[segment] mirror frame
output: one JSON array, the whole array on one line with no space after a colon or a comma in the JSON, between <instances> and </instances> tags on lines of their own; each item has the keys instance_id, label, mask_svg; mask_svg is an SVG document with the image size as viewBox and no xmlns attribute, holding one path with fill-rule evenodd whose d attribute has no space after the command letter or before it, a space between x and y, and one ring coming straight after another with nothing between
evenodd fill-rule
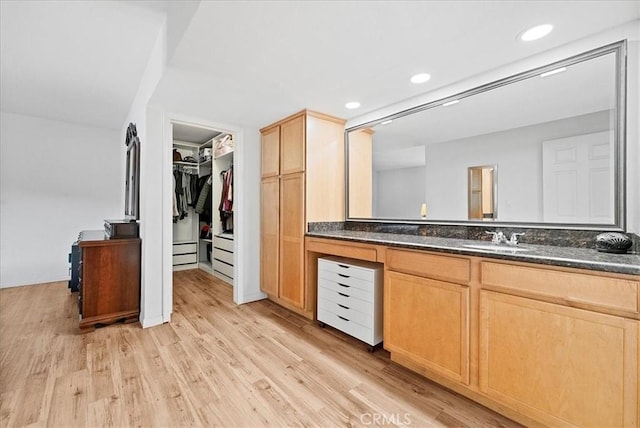
<instances>
[{"instance_id":1,"label":"mirror frame","mask_svg":"<svg viewBox=\"0 0 640 428\"><path fill-rule=\"evenodd\" d=\"M438 99L345 129L345 217L347 222L371 222L476 226L523 227L549 229L604 230L625 231L626 225L626 75L627 44L626 39L520 73ZM613 150L614 168L613 178L614 184L614 224L519 222L494 220L490 222L470 220L443 220L380 218L358 218L349 216L349 132L372 127L388 120L393 120L439 106L447 102L464 98L524 80L554 69L575 64L611 53L615 54L615 73L616 109L615 113Z\"/></svg>"}]
</instances>

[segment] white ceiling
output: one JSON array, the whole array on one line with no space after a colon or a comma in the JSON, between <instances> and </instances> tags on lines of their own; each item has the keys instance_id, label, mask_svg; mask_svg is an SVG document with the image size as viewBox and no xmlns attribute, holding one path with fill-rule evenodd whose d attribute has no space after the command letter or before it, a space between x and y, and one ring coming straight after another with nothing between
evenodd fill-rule
<instances>
[{"instance_id":1,"label":"white ceiling","mask_svg":"<svg viewBox=\"0 0 640 428\"><path fill-rule=\"evenodd\" d=\"M169 62L170 67L153 100L167 101L167 94L176 94L171 80L189 78L184 84L194 105L206 107L214 120L260 127L305 107L348 119L609 28L640 18L640 1L510 1L202 1L188 20L183 13L184 34ZM166 15L180 14L180 1L158 1L30 1L16 2L1 0L1 106L3 110L120 129L134 97L152 45ZM534 24L553 23L556 29L545 39L527 44L515 40L518 33ZM419 70L431 73L433 78L422 86L409 83L408 78ZM358 100L363 104L359 110L345 110L344 102ZM203 84L196 91L189 84L195 82Z\"/></svg>"}]
</instances>

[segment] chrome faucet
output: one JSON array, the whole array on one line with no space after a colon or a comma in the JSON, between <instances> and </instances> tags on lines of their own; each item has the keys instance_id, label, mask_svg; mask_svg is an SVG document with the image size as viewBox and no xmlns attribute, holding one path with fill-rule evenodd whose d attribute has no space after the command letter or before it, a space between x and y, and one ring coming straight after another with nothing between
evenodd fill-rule
<instances>
[{"instance_id":1,"label":"chrome faucet","mask_svg":"<svg viewBox=\"0 0 640 428\"><path fill-rule=\"evenodd\" d=\"M487 234L492 234L493 236L491 242L495 245L505 244L509 245L514 246L518 245L520 236L525 235L525 233L512 233L508 240L502 231L495 232L491 231L486 231Z\"/></svg>"},{"instance_id":2,"label":"chrome faucet","mask_svg":"<svg viewBox=\"0 0 640 428\"><path fill-rule=\"evenodd\" d=\"M512 233L510 238L507 242L507 244L514 246L518 245L519 241L519 237L525 235L525 233Z\"/></svg>"},{"instance_id":3,"label":"chrome faucet","mask_svg":"<svg viewBox=\"0 0 640 428\"><path fill-rule=\"evenodd\" d=\"M490 231L486 231L487 234L492 234L493 236L491 242L496 245L497 245L508 242L506 237L502 231L496 232Z\"/></svg>"}]
</instances>

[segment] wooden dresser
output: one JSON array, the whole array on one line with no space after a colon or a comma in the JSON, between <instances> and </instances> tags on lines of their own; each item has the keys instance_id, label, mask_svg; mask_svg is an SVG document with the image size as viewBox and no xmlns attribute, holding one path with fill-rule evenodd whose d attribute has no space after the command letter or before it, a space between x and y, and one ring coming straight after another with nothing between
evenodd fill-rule
<instances>
[{"instance_id":1,"label":"wooden dresser","mask_svg":"<svg viewBox=\"0 0 640 428\"><path fill-rule=\"evenodd\" d=\"M79 279L79 307L80 319L79 326L82 333L91 331L97 326L108 324L119 321L134 322L138 320L140 309L140 276L141 242L140 238L124 239L108 239L102 229L95 231L82 231L79 236L78 243L80 250Z\"/></svg>"}]
</instances>

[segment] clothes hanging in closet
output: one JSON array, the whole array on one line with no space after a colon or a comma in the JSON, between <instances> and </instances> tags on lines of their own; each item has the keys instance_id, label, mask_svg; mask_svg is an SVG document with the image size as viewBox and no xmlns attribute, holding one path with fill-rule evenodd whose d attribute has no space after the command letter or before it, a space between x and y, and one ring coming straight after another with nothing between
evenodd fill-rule
<instances>
[{"instance_id":1,"label":"clothes hanging in closet","mask_svg":"<svg viewBox=\"0 0 640 428\"><path fill-rule=\"evenodd\" d=\"M233 183L233 167L231 167L226 171L221 172L222 181L223 181L219 209L222 232L233 232L233 191L232 187Z\"/></svg>"},{"instance_id":2,"label":"clothes hanging in closet","mask_svg":"<svg viewBox=\"0 0 640 428\"><path fill-rule=\"evenodd\" d=\"M198 180L197 172L185 168L179 167L174 167L173 174L174 185L173 204L173 219L174 223L187 217L188 215L188 207L194 204L196 184Z\"/></svg>"},{"instance_id":3,"label":"clothes hanging in closet","mask_svg":"<svg viewBox=\"0 0 640 428\"><path fill-rule=\"evenodd\" d=\"M211 193L212 185L212 175L205 175L197 179L196 197L194 202L195 212L201 215L199 219L201 222L210 223L211 221L212 191Z\"/></svg>"}]
</instances>

